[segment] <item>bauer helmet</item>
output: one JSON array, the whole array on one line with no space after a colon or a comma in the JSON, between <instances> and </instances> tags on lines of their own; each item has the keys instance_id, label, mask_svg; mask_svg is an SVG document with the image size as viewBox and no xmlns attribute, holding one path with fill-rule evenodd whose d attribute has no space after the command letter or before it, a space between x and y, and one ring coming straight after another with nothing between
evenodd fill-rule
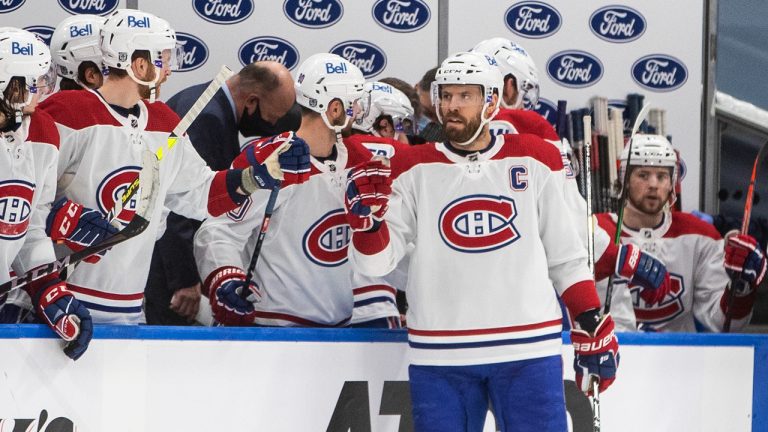
<instances>
[{"instance_id":1,"label":"bauer helmet","mask_svg":"<svg viewBox=\"0 0 768 432\"><path fill-rule=\"evenodd\" d=\"M88 61L93 62L99 69L103 69L102 56L100 45L100 33L104 18L94 15L83 14L69 17L59 23L51 38L51 53L57 74L61 77L78 81L78 69L81 63Z\"/></svg>"},{"instance_id":2,"label":"bauer helmet","mask_svg":"<svg viewBox=\"0 0 768 432\"><path fill-rule=\"evenodd\" d=\"M361 114L354 121L352 128L379 136L378 132L375 127L376 121L381 115L387 115L392 117L393 125L397 132L404 132L403 121L407 119L413 120L414 110L411 105L410 101L404 93L390 85L385 83L376 81L365 83L363 96L360 101Z\"/></svg>"},{"instance_id":3,"label":"bauer helmet","mask_svg":"<svg viewBox=\"0 0 768 432\"><path fill-rule=\"evenodd\" d=\"M493 56L497 61L499 69L504 77L511 75L515 78L517 90L517 97L511 105L506 103L502 97L501 103L503 107L513 109L524 109L531 110L535 108L538 102L540 90L537 68L532 58L524 48L505 38L498 37L480 41L471 51Z\"/></svg>"},{"instance_id":4,"label":"bauer helmet","mask_svg":"<svg viewBox=\"0 0 768 432\"><path fill-rule=\"evenodd\" d=\"M363 94L365 80L359 68L347 60L337 55L328 53L321 53L310 56L297 68L295 84L296 100L298 104L320 114L327 127L339 133L349 124L350 118L354 119L359 113L359 101ZM332 126L326 115L326 111L331 102L336 99L340 100L347 114L347 118L343 126Z\"/></svg>"}]
</instances>

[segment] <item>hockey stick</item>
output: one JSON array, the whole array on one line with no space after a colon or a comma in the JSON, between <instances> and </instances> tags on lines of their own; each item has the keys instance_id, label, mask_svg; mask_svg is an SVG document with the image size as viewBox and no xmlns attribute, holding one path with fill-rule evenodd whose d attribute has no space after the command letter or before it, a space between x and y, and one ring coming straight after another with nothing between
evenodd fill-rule
<instances>
[{"instance_id":1,"label":"hockey stick","mask_svg":"<svg viewBox=\"0 0 768 432\"><path fill-rule=\"evenodd\" d=\"M627 161L620 195L619 196L619 205L617 219L616 230L614 235L613 244L618 247L620 243L621 234L625 208L628 197L629 181L631 169L632 148L633 138L636 135L650 108L650 104L646 104L638 114L636 118L629 140ZM610 310L613 291L613 282L614 276L612 273L609 277L604 307L604 315L608 314Z\"/></svg>"},{"instance_id":2,"label":"hockey stick","mask_svg":"<svg viewBox=\"0 0 768 432\"><path fill-rule=\"evenodd\" d=\"M159 159L150 151L146 149L143 153L143 167L139 174L139 178L144 187L135 214L129 223L120 231L98 244L87 247L48 264L31 270L25 274L16 277L0 285L0 295L25 285L32 281L53 273L112 247L129 239L137 236L146 230L150 222L150 217L154 209L155 203L159 189Z\"/></svg>"},{"instance_id":3,"label":"hockey stick","mask_svg":"<svg viewBox=\"0 0 768 432\"><path fill-rule=\"evenodd\" d=\"M587 168L585 176L586 190L587 214L587 241L588 265L591 273L594 275L594 228L592 206L591 170ZM599 380L593 378L589 381L593 394L591 402L593 417L593 432L600 432L601 426L599 392ZM585 159L590 163L592 140L592 130L591 125L592 119L590 115L584 115L583 120L584 146Z\"/></svg>"},{"instance_id":4,"label":"hockey stick","mask_svg":"<svg viewBox=\"0 0 768 432\"><path fill-rule=\"evenodd\" d=\"M747 235L750 221L753 202L755 184L757 171L766 149L768 141L761 146L755 159L753 165L750 182L748 188L745 204L744 213L740 234ZM736 286L742 285L738 287L740 292L745 292L746 288L744 286L747 282L738 278L737 275L729 271L729 275L731 279L731 288L728 296L725 320L723 330L725 333L729 333L731 325L733 303L735 298Z\"/></svg>"},{"instance_id":5,"label":"hockey stick","mask_svg":"<svg viewBox=\"0 0 768 432\"><path fill-rule=\"evenodd\" d=\"M246 273L246 287L249 287L251 282L264 240L274 209L281 185L281 181L279 179L276 184L272 189L269 196L265 210L256 244L248 267ZM241 292L241 297L246 299L248 290L244 289Z\"/></svg>"},{"instance_id":6,"label":"hockey stick","mask_svg":"<svg viewBox=\"0 0 768 432\"><path fill-rule=\"evenodd\" d=\"M165 148L169 151L175 146L179 138L184 135L189 127L221 87L227 79L235 74L224 64L215 77L198 98L190 109L183 117L178 124L173 130L167 139L167 143L165 147L160 147L155 151L155 155L158 161L163 159L165 152ZM139 176L127 187L120 199L116 200L113 207L107 215L106 219L114 224L115 219L122 211L127 202L134 196L140 185Z\"/></svg>"}]
</instances>

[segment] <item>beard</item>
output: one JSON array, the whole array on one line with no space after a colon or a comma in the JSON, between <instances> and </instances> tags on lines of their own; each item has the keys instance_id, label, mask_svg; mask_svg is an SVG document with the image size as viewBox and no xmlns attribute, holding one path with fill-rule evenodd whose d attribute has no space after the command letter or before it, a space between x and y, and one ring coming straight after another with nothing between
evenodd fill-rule
<instances>
[{"instance_id":1,"label":"beard","mask_svg":"<svg viewBox=\"0 0 768 432\"><path fill-rule=\"evenodd\" d=\"M660 193L657 200L646 196L635 197L630 195L629 200L633 207L640 212L647 215L655 215L663 210L670 197L671 192L664 196Z\"/></svg>"},{"instance_id":2,"label":"beard","mask_svg":"<svg viewBox=\"0 0 768 432\"><path fill-rule=\"evenodd\" d=\"M458 114L452 114L442 117L444 118L443 127L446 138L452 143L459 144L472 144L468 142L480 127L481 120L479 115L471 120L468 120ZM463 129L456 123L449 123L449 120L459 120L463 126Z\"/></svg>"}]
</instances>

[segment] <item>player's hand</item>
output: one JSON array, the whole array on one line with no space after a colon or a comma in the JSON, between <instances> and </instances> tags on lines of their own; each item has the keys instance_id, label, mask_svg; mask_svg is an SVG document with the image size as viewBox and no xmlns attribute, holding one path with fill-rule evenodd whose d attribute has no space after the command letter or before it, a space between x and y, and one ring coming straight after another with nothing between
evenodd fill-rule
<instances>
[{"instance_id":1,"label":"player's hand","mask_svg":"<svg viewBox=\"0 0 768 432\"><path fill-rule=\"evenodd\" d=\"M261 189L273 189L278 181L288 180L292 183L302 183L309 178L310 166L310 159L309 148L305 141L297 136L292 132L285 132L270 139L256 142L246 148L247 160L251 166L253 179Z\"/></svg>"},{"instance_id":2,"label":"player's hand","mask_svg":"<svg viewBox=\"0 0 768 432\"><path fill-rule=\"evenodd\" d=\"M354 231L369 231L376 228L382 220L388 208L388 204L391 192L391 185L392 181L390 177L391 171L386 161L377 159L372 160L358 164L348 174L345 204L347 222Z\"/></svg>"},{"instance_id":3,"label":"player's hand","mask_svg":"<svg viewBox=\"0 0 768 432\"><path fill-rule=\"evenodd\" d=\"M179 315L190 321L196 317L199 309L201 294L201 284L197 282L194 286L179 289L174 293L170 301L170 309Z\"/></svg>"},{"instance_id":4,"label":"player's hand","mask_svg":"<svg viewBox=\"0 0 768 432\"><path fill-rule=\"evenodd\" d=\"M601 318L593 333L573 328L570 335L575 352L574 365L577 386L587 395L592 395L592 389L590 383L592 378L599 380L599 392L603 392L614 382L620 358L618 342L614 332L614 323L609 313Z\"/></svg>"},{"instance_id":5,"label":"player's hand","mask_svg":"<svg viewBox=\"0 0 768 432\"><path fill-rule=\"evenodd\" d=\"M642 251L638 246L632 244L620 245L617 257L615 272L618 276L626 278L634 285L638 285L641 287L640 294L641 298L650 305L656 304L662 301L671 290L671 283L669 274L664 264L650 254Z\"/></svg>"},{"instance_id":6,"label":"player's hand","mask_svg":"<svg viewBox=\"0 0 768 432\"><path fill-rule=\"evenodd\" d=\"M66 283L59 279L57 273L46 279L41 283L32 297L37 314L59 337L68 343L64 349L64 354L76 361L87 350L93 334L93 327L91 315L87 308L78 301L66 287Z\"/></svg>"},{"instance_id":7,"label":"player's hand","mask_svg":"<svg viewBox=\"0 0 768 432\"><path fill-rule=\"evenodd\" d=\"M261 295L259 287L252 281L249 285L249 291L247 296L243 296L242 292L246 285L245 275L241 269L229 266L217 269L209 276L207 284L209 288L209 299L215 320L222 325L231 326L247 326L253 324L256 314L253 304L261 301Z\"/></svg>"},{"instance_id":8,"label":"player's hand","mask_svg":"<svg viewBox=\"0 0 768 432\"><path fill-rule=\"evenodd\" d=\"M64 197L55 202L46 220L46 232L55 242L62 242L73 251L79 251L89 246L99 244L108 237L118 232L98 211L85 207ZM96 263L108 251L104 251L98 254L92 255L84 260L89 263Z\"/></svg>"},{"instance_id":9,"label":"player's hand","mask_svg":"<svg viewBox=\"0 0 768 432\"><path fill-rule=\"evenodd\" d=\"M748 235L739 234L735 230L726 234L725 243L725 257L724 264L725 268L735 276L748 283L752 289L761 283L766 273L766 259L755 238ZM749 292L745 293L735 292L734 294L743 296L749 294Z\"/></svg>"}]
</instances>

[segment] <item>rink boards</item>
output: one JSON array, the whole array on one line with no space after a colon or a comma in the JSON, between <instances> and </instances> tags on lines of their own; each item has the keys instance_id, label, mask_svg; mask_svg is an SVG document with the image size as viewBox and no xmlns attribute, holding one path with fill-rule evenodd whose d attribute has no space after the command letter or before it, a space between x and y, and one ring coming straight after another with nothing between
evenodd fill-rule
<instances>
[{"instance_id":1,"label":"rink boards","mask_svg":"<svg viewBox=\"0 0 768 432\"><path fill-rule=\"evenodd\" d=\"M0 432L23 431L34 421L39 432L80 431L327 431L411 431L407 373L407 337L403 331L349 329L256 329L97 326L94 340L86 354L75 363L64 356L48 329L41 326L0 326L0 426ZM768 335L688 335L620 334L621 362L617 381L602 398L603 431L768 431ZM588 401L573 385L572 350L564 337L565 386L571 422L575 431L589 430L591 420Z\"/></svg>"}]
</instances>

